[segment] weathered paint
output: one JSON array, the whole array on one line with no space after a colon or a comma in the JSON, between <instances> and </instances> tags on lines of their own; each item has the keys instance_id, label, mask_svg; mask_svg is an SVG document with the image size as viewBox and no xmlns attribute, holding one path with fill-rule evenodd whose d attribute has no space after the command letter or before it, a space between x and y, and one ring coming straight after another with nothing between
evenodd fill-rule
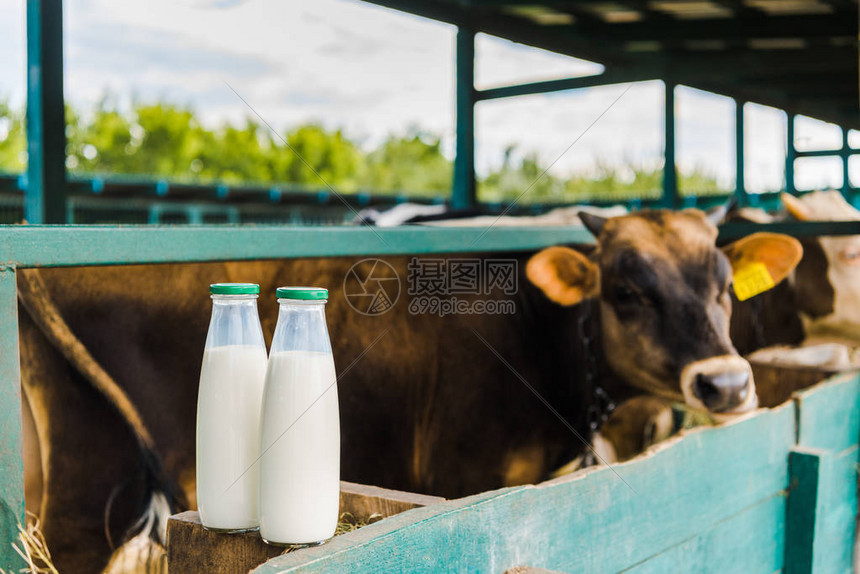
<instances>
[{"instance_id":1,"label":"weathered paint","mask_svg":"<svg viewBox=\"0 0 860 574\"><path fill-rule=\"evenodd\" d=\"M793 498L799 499L801 507L810 507L814 519L802 518L797 528L790 529L786 544L799 546L797 564L809 565L805 568L792 566L794 572L847 572L852 570L852 549L857 508L858 446L860 439L860 376L844 375L795 395L798 406L798 448L793 452L791 461L793 478L798 485L797 491L792 491ZM803 537L810 532L814 533L810 541ZM796 518L789 513L790 520Z\"/></svg>"},{"instance_id":2,"label":"weathered paint","mask_svg":"<svg viewBox=\"0 0 860 574\"><path fill-rule=\"evenodd\" d=\"M0 406L0 500L0 566L16 573L24 564L11 547L11 542L17 540L17 526L24 521L22 438L21 393L19 374L16 276L14 270L0 268Z\"/></svg>"},{"instance_id":3,"label":"weathered paint","mask_svg":"<svg viewBox=\"0 0 860 574\"><path fill-rule=\"evenodd\" d=\"M786 544L785 555L786 570L787 574L812 572L814 550L816 535L816 516L818 509L818 498L821 485L820 479L822 458L826 453L820 450L800 447L790 452L791 494L787 506Z\"/></svg>"},{"instance_id":4,"label":"weathered paint","mask_svg":"<svg viewBox=\"0 0 860 574\"><path fill-rule=\"evenodd\" d=\"M720 572L850 572L851 566L857 487L858 441L860 437L860 376L855 374L836 378L796 395L794 400L774 410L764 410L735 423L712 429L697 429L615 469L636 492L632 491L609 469L594 470L539 485L505 489L404 513L335 539L323 546L277 557L254 571L258 574L281 572L345 572L358 570L431 572L444 570L500 572L519 563L562 571L655 573L673 571Z\"/></svg>"},{"instance_id":5,"label":"weathered paint","mask_svg":"<svg viewBox=\"0 0 860 574\"><path fill-rule=\"evenodd\" d=\"M560 571L617 572L633 567L639 572L665 572L665 564L683 564L701 572L726 572L726 565L762 566L748 571L774 571L783 567L785 495L789 483L787 457L796 440L795 405L791 403L720 428L695 430L645 456L614 467L632 489L605 468L538 485L507 489L406 513L337 538L325 546L278 557L254 571L259 574L279 572L342 572L359 570L432 572L445 571L499 572L521 563Z\"/></svg>"}]
</instances>

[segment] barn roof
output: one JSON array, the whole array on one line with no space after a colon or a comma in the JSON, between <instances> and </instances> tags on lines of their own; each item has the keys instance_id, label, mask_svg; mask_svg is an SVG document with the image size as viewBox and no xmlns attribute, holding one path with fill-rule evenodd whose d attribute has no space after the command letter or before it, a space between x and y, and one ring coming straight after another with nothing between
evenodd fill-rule
<instances>
[{"instance_id":1,"label":"barn roof","mask_svg":"<svg viewBox=\"0 0 860 574\"><path fill-rule=\"evenodd\" d=\"M791 113L802 114L860 130L860 111L858 107L858 2L852 0L369 0L379 4L547 50L604 64L608 73L622 81L660 78L737 98L781 108Z\"/></svg>"}]
</instances>

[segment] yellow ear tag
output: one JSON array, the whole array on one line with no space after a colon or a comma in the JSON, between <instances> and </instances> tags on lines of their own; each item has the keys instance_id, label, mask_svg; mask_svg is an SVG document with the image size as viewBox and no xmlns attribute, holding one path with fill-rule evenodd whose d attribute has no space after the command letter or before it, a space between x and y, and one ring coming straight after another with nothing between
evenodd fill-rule
<instances>
[{"instance_id":1,"label":"yellow ear tag","mask_svg":"<svg viewBox=\"0 0 860 574\"><path fill-rule=\"evenodd\" d=\"M734 272L733 277L733 286L737 297L739 301L744 301L758 294L773 288L775 284L765 264L758 262L748 264Z\"/></svg>"}]
</instances>

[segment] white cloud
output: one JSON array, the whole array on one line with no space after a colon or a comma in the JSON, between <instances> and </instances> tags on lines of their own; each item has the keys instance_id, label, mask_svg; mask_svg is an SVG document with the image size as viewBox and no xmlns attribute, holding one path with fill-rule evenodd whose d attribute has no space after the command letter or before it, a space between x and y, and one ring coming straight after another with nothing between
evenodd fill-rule
<instances>
[{"instance_id":1,"label":"white cloud","mask_svg":"<svg viewBox=\"0 0 860 574\"><path fill-rule=\"evenodd\" d=\"M731 98L723 97L680 85L676 91L676 163L681 174L698 170L708 174L717 175L720 184L726 187L732 187L735 182L735 135L734 128L735 104ZM692 192L701 191L692 188Z\"/></svg>"},{"instance_id":2,"label":"white cloud","mask_svg":"<svg viewBox=\"0 0 860 574\"><path fill-rule=\"evenodd\" d=\"M778 109L751 103L747 103L744 110L745 134L745 184L747 189L752 192L774 191L783 188L785 180L786 114Z\"/></svg>"},{"instance_id":3,"label":"white cloud","mask_svg":"<svg viewBox=\"0 0 860 574\"><path fill-rule=\"evenodd\" d=\"M502 162L502 151L509 145L518 144L519 156L536 152L546 165L556 160L551 172L560 176L575 170L589 170L598 160L615 163L652 163L662 161L662 82L634 83L622 97L626 84L589 89L484 102L476 108L478 172L485 172Z\"/></svg>"}]
</instances>

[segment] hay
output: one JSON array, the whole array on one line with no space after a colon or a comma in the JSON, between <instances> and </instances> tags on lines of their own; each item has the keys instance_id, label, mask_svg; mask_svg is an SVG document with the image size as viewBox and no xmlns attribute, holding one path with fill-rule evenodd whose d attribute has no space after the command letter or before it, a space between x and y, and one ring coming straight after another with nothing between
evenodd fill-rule
<instances>
[{"instance_id":1,"label":"hay","mask_svg":"<svg viewBox=\"0 0 860 574\"><path fill-rule=\"evenodd\" d=\"M59 574L52 561L44 536L41 531L39 519L33 513L28 513L27 525L18 524L18 543L12 543L13 550L20 555L28 566L20 571L28 574ZM13 572L0 568L0 574L11 574Z\"/></svg>"},{"instance_id":2,"label":"hay","mask_svg":"<svg viewBox=\"0 0 860 574\"><path fill-rule=\"evenodd\" d=\"M161 546L146 538L138 536L130 540L116 551L105 569L103 574L167 574L166 552ZM24 560L28 566L18 572L26 574L60 574L54 565L43 534L40 527L40 520L34 515L28 512L27 526L18 524L18 542L12 544L13 548ZM382 519L382 514L374 513L365 520L360 519L348 512L340 515L335 534L337 536L351 532ZM284 550L285 555L302 547L290 547ZM15 572L0 568L0 574L15 574Z\"/></svg>"},{"instance_id":3,"label":"hay","mask_svg":"<svg viewBox=\"0 0 860 574\"><path fill-rule=\"evenodd\" d=\"M373 514L365 520L358 519L351 513L345 512L340 515L338 524L335 532L335 536L341 535L353 531L383 519L382 515L378 513Z\"/></svg>"},{"instance_id":4,"label":"hay","mask_svg":"<svg viewBox=\"0 0 860 574\"><path fill-rule=\"evenodd\" d=\"M384 517L380 514L376 512L365 520L361 520L349 512L345 512L340 515L334 536L337 536L351 532L380 520ZM305 547L299 545L286 548L282 554L287 554Z\"/></svg>"},{"instance_id":5,"label":"hay","mask_svg":"<svg viewBox=\"0 0 860 574\"><path fill-rule=\"evenodd\" d=\"M162 547L147 538L135 537L118 549L113 555L103 574L167 574L166 553ZM7 570L0 566L0 574L60 574L54 565L42 531L39 519L33 514L28 512L28 518L26 526L18 524L18 541L12 544L13 550L24 559L26 567L17 571Z\"/></svg>"}]
</instances>

